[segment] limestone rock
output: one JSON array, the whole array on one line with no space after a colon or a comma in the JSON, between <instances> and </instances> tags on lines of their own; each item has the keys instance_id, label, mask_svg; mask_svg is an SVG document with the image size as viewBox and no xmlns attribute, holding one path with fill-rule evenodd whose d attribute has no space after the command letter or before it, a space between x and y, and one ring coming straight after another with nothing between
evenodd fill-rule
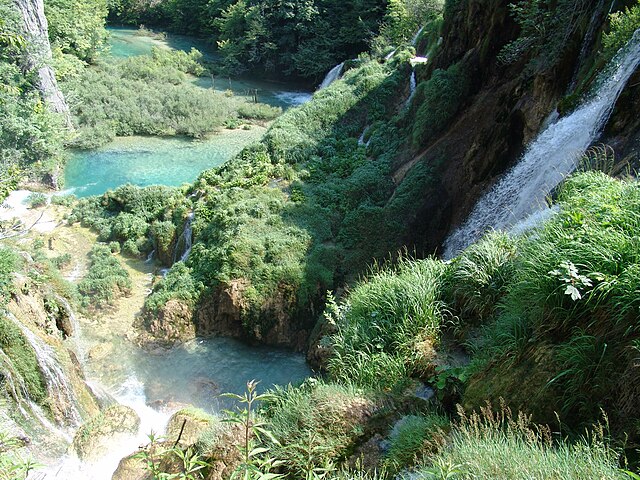
<instances>
[{"instance_id":1,"label":"limestone rock","mask_svg":"<svg viewBox=\"0 0 640 480\"><path fill-rule=\"evenodd\" d=\"M99 458L108 452L112 446L124 437L136 433L140 425L140 419L134 410L128 407L121 405L112 405L95 417L81 427L76 433L73 440L72 447L80 459L87 460Z\"/></svg>"},{"instance_id":2,"label":"limestone rock","mask_svg":"<svg viewBox=\"0 0 640 480\"><path fill-rule=\"evenodd\" d=\"M166 441L172 445L179 439L179 445L186 446L194 444L202 433L209 427L214 418L203 411L193 408L188 408L177 411L170 419L166 429Z\"/></svg>"},{"instance_id":3,"label":"limestone rock","mask_svg":"<svg viewBox=\"0 0 640 480\"><path fill-rule=\"evenodd\" d=\"M36 80L37 86L44 100L51 106L52 110L61 114L65 119L68 126L72 128L70 112L62 93L58 87L54 72L50 65L52 58L51 48L48 36L48 24L45 16L43 0L14 0L16 6L20 12L23 20L23 31L29 45L25 53L23 68L28 71L37 69L37 76Z\"/></svg>"},{"instance_id":4,"label":"limestone rock","mask_svg":"<svg viewBox=\"0 0 640 480\"><path fill-rule=\"evenodd\" d=\"M137 452L122 459L112 476L112 480L148 480L152 479L152 474L147 470L145 461L137 456Z\"/></svg>"},{"instance_id":5,"label":"limestone rock","mask_svg":"<svg viewBox=\"0 0 640 480\"><path fill-rule=\"evenodd\" d=\"M180 300L176 299L170 299L159 312L157 316L149 320L147 329L153 337L169 343L186 341L196 337L195 326L192 321L193 311L187 304Z\"/></svg>"}]
</instances>

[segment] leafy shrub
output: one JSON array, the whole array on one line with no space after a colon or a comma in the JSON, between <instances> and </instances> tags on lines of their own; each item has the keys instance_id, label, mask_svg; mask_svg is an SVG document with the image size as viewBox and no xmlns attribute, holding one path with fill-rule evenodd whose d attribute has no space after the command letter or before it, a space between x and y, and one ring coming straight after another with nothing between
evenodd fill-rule
<instances>
[{"instance_id":1,"label":"leafy shrub","mask_svg":"<svg viewBox=\"0 0 640 480\"><path fill-rule=\"evenodd\" d=\"M430 140L447 127L450 121L464 102L470 87L470 79L462 64L458 63L445 70L435 70L430 79L425 82L421 82L417 87L413 105L419 105L415 114L415 119L412 132L412 139L414 147L424 146Z\"/></svg>"},{"instance_id":2,"label":"leafy shrub","mask_svg":"<svg viewBox=\"0 0 640 480\"><path fill-rule=\"evenodd\" d=\"M479 324L483 323L494 315L498 303L505 293L514 273L514 268L513 264L516 253L516 241L506 234L498 232L492 232L481 240L470 247L453 260L450 272L447 276L447 288L450 299L449 304L453 305L461 323Z\"/></svg>"},{"instance_id":3,"label":"leafy shrub","mask_svg":"<svg viewBox=\"0 0 640 480\"><path fill-rule=\"evenodd\" d=\"M83 304L90 304L95 307L100 307L112 304L115 299L119 296L128 294L132 287L131 280L129 274L122 266L119 261L112 253L109 245L98 243L92 249L89 254L89 268L87 274L78 285L78 291L83 297Z\"/></svg>"},{"instance_id":4,"label":"leafy shrub","mask_svg":"<svg viewBox=\"0 0 640 480\"><path fill-rule=\"evenodd\" d=\"M609 412L613 431L619 432L640 416L637 403L630 399L638 394L634 386L640 381L635 363L634 342L637 337L636 312L640 304L637 296L639 263L637 239L640 232L640 221L635 213L640 207L640 189L637 182L615 180L598 171L573 175L558 191L559 213L519 245L517 257L513 264L514 276L508 287L496 324L480 347L478 357L487 362L484 368L509 358L512 370L529 365L536 365L535 369L527 368L531 375L546 384L542 398L527 405L539 416L545 406L557 402L564 418L573 425L596 422L602 408ZM502 395L507 399L508 382L495 378L489 381L486 377L483 382L492 398Z\"/></svg>"},{"instance_id":5,"label":"leafy shrub","mask_svg":"<svg viewBox=\"0 0 640 480\"><path fill-rule=\"evenodd\" d=\"M37 403L42 405L47 399L47 393L46 384L40 370L36 355L28 341L23 335L18 326L12 321L7 318L4 314L0 314L0 348L7 356L11 361L11 366L24 382L28 391L30 398Z\"/></svg>"},{"instance_id":6,"label":"leafy shrub","mask_svg":"<svg viewBox=\"0 0 640 480\"><path fill-rule=\"evenodd\" d=\"M54 205L58 205L66 207L71 207L76 200L76 199L75 195L53 195L51 198L51 203Z\"/></svg>"},{"instance_id":7,"label":"leafy shrub","mask_svg":"<svg viewBox=\"0 0 640 480\"><path fill-rule=\"evenodd\" d=\"M305 478L314 470L321 471L322 468L335 463L346 455L362 433L363 423L374 404L364 393L352 387L309 379L299 387L276 388L272 393L275 397L266 403L263 413L273 434L280 444L273 449L272 453L277 457L286 459L286 468L293 478Z\"/></svg>"},{"instance_id":8,"label":"leafy shrub","mask_svg":"<svg viewBox=\"0 0 640 480\"><path fill-rule=\"evenodd\" d=\"M238 107L238 115L242 118L261 120L267 121L275 119L282 114L282 109L279 107L275 107L260 103L247 103Z\"/></svg>"},{"instance_id":9,"label":"leafy shrub","mask_svg":"<svg viewBox=\"0 0 640 480\"><path fill-rule=\"evenodd\" d=\"M606 56L611 57L630 40L634 33L640 26L640 2L635 5L626 8L622 11L614 13L610 15L610 29L608 33L603 33L603 45Z\"/></svg>"},{"instance_id":10,"label":"leafy shrub","mask_svg":"<svg viewBox=\"0 0 640 480\"><path fill-rule=\"evenodd\" d=\"M181 51L154 49L151 56L138 56L118 61L101 64L96 68L87 68L78 76L61 83L65 93L78 99L71 110L80 133L73 144L82 148L92 148L108 142L116 136L145 135L183 135L199 138L221 126L227 121L237 117L237 109L247 103L242 99L228 96L192 85L185 74L199 74L204 71L200 64L201 54L193 49L189 54Z\"/></svg>"},{"instance_id":11,"label":"leafy shrub","mask_svg":"<svg viewBox=\"0 0 640 480\"><path fill-rule=\"evenodd\" d=\"M13 290L13 272L15 272L18 264L18 257L13 251L7 248L0 247L0 304L4 304L9 300L9 296Z\"/></svg>"},{"instance_id":12,"label":"leafy shrub","mask_svg":"<svg viewBox=\"0 0 640 480\"><path fill-rule=\"evenodd\" d=\"M194 305L203 286L196 283L190 273L190 269L181 262L176 262L167 273L165 277L155 284L152 292L145 301L145 311L155 313L170 299L178 299L191 306Z\"/></svg>"},{"instance_id":13,"label":"leafy shrub","mask_svg":"<svg viewBox=\"0 0 640 480\"><path fill-rule=\"evenodd\" d=\"M46 205L48 200L46 195L42 193L36 192L30 194L27 199L27 202L30 208L38 208Z\"/></svg>"},{"instance_id":14,"label":"leafy shrub","mask_svg":"<svg viewBox=\"0 0 640 480\"><path fill-rule=\"evenodd\" d=\"M76 203L67 221L71 224L79 221L84 226L94 229L99 235L100 242L116 241L121 243L123 252L134 257L150 253L154 245L168 249L171 245L176 228L176 223L182 226L182 218L190 203L178 189L164 186L151 186L142 188L130 185L124 185L97 197L82 198Z\"/></svg>"}]
</instances>

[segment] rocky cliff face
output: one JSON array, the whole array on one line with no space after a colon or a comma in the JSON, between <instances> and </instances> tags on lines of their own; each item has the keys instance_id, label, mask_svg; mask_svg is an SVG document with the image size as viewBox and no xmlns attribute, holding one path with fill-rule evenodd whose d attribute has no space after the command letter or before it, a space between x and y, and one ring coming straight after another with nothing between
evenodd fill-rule
<instances>
[{"instance_id":1,"label":"rocky cliff face","mask_svg":"<svg viewBox=\"0 0 640 480\"><path fill-rule=\"evenodd\" d=\"M65 299L57 294L52 288L34 283L28 276L16 273L14 277L14 292L0 316L0 402L7 402L9 407L5 412L11 412L10 433L29 438L34 437L33 445L49 445L48 451L32 451L35 458L62 453L55 450L67 446L65 435L80 425L83 420L97 413L99 408L96 399L84 380L84 375L74 349L72 337L76 334L73 313ZM21 430L14 430L16 425L21 425Z\"/></svg>"},{"instance_id":2,"label":"rocky cliff face","mask_svg":"<svg viewBox=\"0 0 640 480\"><path fill-rule=\"evenodd\" d=\"M437 181L424 196L412 221L412 235L405 243L417 245L419 250L431 252L440 245L448 233L465 219L482 193L487 189L519 158L525 147L538 133L545 120L575 84L579 72L587 70L604 24L605 15L597 15L602 9L601 0L585 0L555 62L542 68L536 65L534 55L526 52L514 62L503 64L498 59L498 53L520 34L520 27L513 18L510 7L512 0L467 0L457 2L446 12L440 49L425 69L418 71L418 80L428 78L435 69L445 69L458 62L469 75L471 83L470 94L448 129L424 146L414 155L401 161L396 165L394 180L398 184L415 164L424 163L435 169Z\"/></svg>"},{"instance_id":3,"label":"rocky cliff face","mask_svg":"<svg viewBox=\"0 0 640 480\"><path fill-rule=\"evenodd\" d=\"M48 35L48 24L44 12L44 5L43 0L13 0L23 19L23 33L28 45L24 54L23 67L26 71L37 70L37 86L43 98L54 111L61 114L70 128L72 127L71 119L68 106L61 91L59 90L54 72L50 65L52 55Z\"/></svg>"}]
</instances>

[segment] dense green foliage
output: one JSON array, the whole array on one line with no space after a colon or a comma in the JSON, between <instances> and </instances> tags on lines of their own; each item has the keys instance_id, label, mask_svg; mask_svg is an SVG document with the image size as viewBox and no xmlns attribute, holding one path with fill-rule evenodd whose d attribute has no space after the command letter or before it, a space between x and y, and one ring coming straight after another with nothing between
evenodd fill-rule
<instances>
[{"instance_id":1,"label":"dense green foliage","mask_svg":"<svg viewBox=\"0 0 640 480\"><path fill-rule=\"evenodd\" d=\"M447 127L453 117L457 114L469 91L470 78L461 64L456 64L445 70L435 70L429 80L420 83L417 87L413 105L417 105L412 134L413 144L417 147L425 144L436 136Z\"/></svg>"},{"instance_id":2,"label":"dense green foliage","mask_svg":"<svg viewBox=\"0 0 640 480\"><path fill-rule=\"evenodd\" d=\"M505 63L512 63L525 59L530 59L530 65L536 69L550 69L561 60L564 50L576 32L578 25L592 14L590 3L582 0L520 0L511 5L513 15L521 28L521 32L518 38L509 44L500 52L499 59Z\"/></svg>"},{"instance_id":3,"label":"dense green foliage","mask_svg":"<svg viewBox=\"0 0 640 480\"><path fill-rule=\"evenodd\" d=\"M141 188L125 185L98 197L80 198L68 219L69 224L80 222L82 226L94 229L98 234L98 239L103 242L114 241L121 243L124 252L134 256L145 255L156 249L160 256L171 256L176 239L176 225L182 227L189 203L179 189L162 186L153 186Z\"/></svg>"},{"instance_id":4,"label":"dense green foliage","mask_svg":"<svg viewBox=\"0 0 640 480\"><path fill-rule=\"evenodd\" d=\"M154 284L152 293L148 297L145 302L145 309L149 312L155 312L170 299L178 299L190 306L193 307L197 299L202 286L194 282L193 278L190 274L190 270L182 262L178 262L168 271L166 276Z\"/></svg>"},{"instance_id":5,"label":"dense green foliage","mask_svg":"<svg viewBox=\"0 0 640 480\"><path fill-rule=\"evenodd\" d=\"M107 5L105 0L84 0L80 1L62 0L45 0L45 13L48 23L50 40L53 48L58 49L65 54L71 54L84 61L91 62L95 61L100 50L104 46L107 34L104 26L107 13Z\"/></svg>"},{"instance_id":6,"label":"dense green foliage","mask_svg":"<svg viewBox=\"0 0 640 480\"><path fill-rule=\"evenodd\" d=\"M630 400L637 395L638 371L633 366L637 357L638 335L637 323L638 299L636 295L639 254L636 241L640 228L636 213L640 200L640 189L636 182L614 180L601 173L592 172L574 176L565 183L559 192L560 212L533 237L519 246L514 265L515 274L504 298L496 330L480 348L486 367L501 358L518 366L544 350L552 357L544 364L548 375L546 393L538 402L548 402L552 397L554 406L565 418L577 421L594 421L601 408L609 413L612 425L615 429L634 424L640 416L637 402ZM532 410L544 410L544 405L531 405ZM487 383L488 388L501 388Z\"/></svg>"},{"instance_id":7,"label":"dense green foliage","mask_svg":"<svg viewBox=\"0 0 640 480\"><path fill-rule=\"evenodd\" d=\"M24 72L19 66L26 44L20 35L18 14L12 2L3 0L0 3L0 166L0 199L4 198L25 177L35 180L42 180L44 176L53 171L64 161L63 142L66 137L62 120L46 107L34 85L34 72Z\"/></svg>"},{"instance_id":8,"label":"dense green foliage","mask_svg":"<svg viewBox=\"0 0 640 480\"><path fill-rule=\"evenodd\" d=\"M504 410L496 413L485 407L481 413L475 413L469 417L462 415L461 420L455 426L446 447L424 462L426 466L418 470L421 478L469 480L473 479L490 480L496 479L513 480L525 478L581 480L587 478L616 479L622 480L629 478L618 469L618 453L607 445L604 431L600 428L593 434L591 439L582 439L573 444L562 442L554 443L550 429L534 425L523 415L513 418L510 411Z\"/></svg>"},{"instance_id":9,"label":"dense green foliage","mask_svg":"<svg viewBox=\"0 0 640 480\"><path fill-rule=\"evenodd\" d=\"M621 11L614 13L610 17L610 31L603 34L603 46L608 57L612 56L627 43L637 29L640 28L640 1L638 3Z\"/></svg>"},{"instance_id":10,"label":"dense green foliage","mask_svg":"<svg viewBox=\"0 0 640 480\"><path fill-rule=\"evenodd\" d=\"M39 367L38 361L35 353L31 346L20 330L20 328L3 313L0 313L0 351L7 355L16 374L23 380L28 392L30 398L37 403L42 404L46 401L47 395L46 385Z\"/></svg>"},{"instance_id":11,"label":"dense green foliage","mask_svg":"<svg viewBox=\"0 0 640 480\"><path fill-rule=\"evenodd\" d=\"M96 243L89 254L89 268L87 273L83 279L78 285L78 291L82 295L84 304L96 307L102 307L113 303L115 299L130 292L132 286L129 274L122 266L119 260L113 255L109 246L105 244Z\"/></svg>"},{"instance_id":12,"label":"dense green foliage","mask_svg":"<svg viewBox=\"0 0 640 480\"><path fill-rule=\"evenodd\" d=\"M8 300L9 296L13 290L13 280L12 276L15 271L18 264L18 258L13 251L7 248L0 247L0 305L6 303Z\"/></svg>"},{"instance_id":13,"label":"dense green foliage","mask_svg":"<svg viewBox=\"0 0 640 480\"><path fill-rule=\"evenodd\" d=\"M445 266L437 260L412 261L401 258L396 268L382 268L373 272L350 292L348 303L329 319L337 326L338 332L333 338L334 352L329 367L331 377L369 387L392 387L411 375L423 373L411 370L420 368L419 358L426 347L430 350L439 343L443 305L439 297Z\"/></svg>"},{"instance_id":14,"label":"dense green foliage","mask_svg":"<svg viewBox=\"0 0 640 480\"><path fill-rule=\"evenodd\" d=\"M236 74L251 70L265 71L272 75L297 75L318 81L333 65L367 50L367 43L376 33L385 14L385 2L378 0L354 0L340 2L335 0L308 0L300 2L276 2L272 0L247 1L243 0L215 0L211 2L201 2L189 0L175 0L159 3L118 0L110 3L110 14L113 19L120 22L151 24L170 28L174 31L213 38L218 44L226 72Z\"/></svg>"},{"instance_id":15,"label":"dense green foliage","mask_svg":"<svg viewBox=\"0 0 640 480\"><path fill-rule=\"evenodd\" d=\"M189 54L182 51L154 48L152 54L103 63L95 67L84 69L61 84L68 96L78 99L71 111L80 132L73 145L85 148L95 147L112 140L115 136L144 135L183 135L199 138L237 117L265 119L269 120L280 114L279 110L260 104L248 104L246 100L193 85L191 76L203 74L204 70L201 64L202 54L193 48Z\"/></svg>"}]
</instances>

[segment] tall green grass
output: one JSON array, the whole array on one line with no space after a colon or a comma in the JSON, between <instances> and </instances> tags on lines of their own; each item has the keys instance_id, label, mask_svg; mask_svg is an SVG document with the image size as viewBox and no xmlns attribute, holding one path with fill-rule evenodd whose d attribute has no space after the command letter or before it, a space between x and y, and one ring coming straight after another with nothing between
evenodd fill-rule
<instances>
[{"instance_id":1,"label":"tall green grass","mask_svg":"<svg viewBox=\"0 0 640 480\"><path fill-rule=\"evenodd\" d=\"M610 413L612 427L618 434L640 417L640 406L631 400L640 377L632 347L640 334L639 312L640 304L640 243L640 187L635 180L616 180L600 172L587 172L574 175L565 182L558 192L559 213L519 244L517 258L513 264L513 277L500 308L496 323L487 331L480 355L488 366L499 359L511 358L518 365L537 365L531 375L547 370L546 403L558 400L562 417L574 425L596 421L602 408ZM500 384L505 383L497 378L484 384L495 384L494 394L502 396ZM536 410L541 405L529 405Z\"/></svg>"},{"instance_id":2,"label":"tall green grass","mask_svg":"<svg viewBox=\"0 0 640 480\"><path fill-rule=\"evenodd\" d=\"M411 374L419 354L418 344L428 342L432 345L437 345L445 306L440 297L440 291L446 268L446 264L434 259L412 261L402 257L395 266L377 267L349 293L348 301L339 318L333 319L338 331L333 338L334 353L329 363L329 370L333 378L368 386L393 386Z\"/></svg>"},{"instance_id":3,"label":"tall green grass","mask_svg":"<svg viewBox=\"0 0 640 480\"><path fill-rule=\"evenodd\" d=\"M514 418L509 410L503 409L495 414L489 406L467 417L463 412L461 419L453 429L447 446L427 462L427 466L420 470L420 478L429 479L443 478L485 480L556 479L563 480L604 479L624 479L628 477L618 470L619 454L607 445L604 428L598 427L589 437L572 444L562 441L554 442L550 428L533 425L526 415L520 414Z\"/></svg>"}]
</instances>

